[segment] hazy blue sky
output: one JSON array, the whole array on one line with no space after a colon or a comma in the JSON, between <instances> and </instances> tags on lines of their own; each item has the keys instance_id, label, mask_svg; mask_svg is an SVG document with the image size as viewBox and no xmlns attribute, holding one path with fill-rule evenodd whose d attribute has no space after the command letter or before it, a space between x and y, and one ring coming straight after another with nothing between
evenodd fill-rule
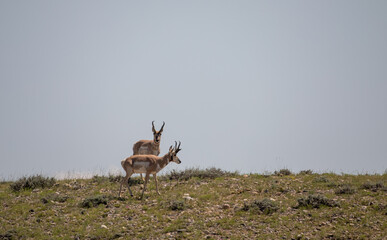
<instances>
[{"instance_id":1,"label":"hazy blue sky","mask_svg":"<svg viewBox=\"0 0 387 240\"><path fill-rule=\"evenodd\" d=\"M120 161L132 154L132 146L138 139L152 139L151 122L155 119L157 128L166 121L161 147L162 156L176 139L181 141L180 166L172 163L165 170L213 166L228 170L247 172L273 171L285 167L295 171L306 169L354 173L383 173L387 167L387 1L200 1L3 1L0 7L0 179L40 173L56 176L60 173L106 171L120 168Z\"/></svg>"}]
</instances>

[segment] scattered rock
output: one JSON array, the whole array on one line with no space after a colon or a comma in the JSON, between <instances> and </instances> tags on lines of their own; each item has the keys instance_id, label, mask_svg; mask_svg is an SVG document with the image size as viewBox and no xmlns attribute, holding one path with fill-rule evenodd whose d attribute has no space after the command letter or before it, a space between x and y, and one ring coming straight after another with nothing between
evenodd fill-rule
<instances>
[{"instance_id":1,"label":"scattered rock","mask_svg":"<svg viewBox=\"0 0 387 240\"><path fill-rule=\"evenodd\" d=\"M222 209L224 209L225 210L230 208L230 205L228 204L223 204Z\"/></svg>"}]
</instances>

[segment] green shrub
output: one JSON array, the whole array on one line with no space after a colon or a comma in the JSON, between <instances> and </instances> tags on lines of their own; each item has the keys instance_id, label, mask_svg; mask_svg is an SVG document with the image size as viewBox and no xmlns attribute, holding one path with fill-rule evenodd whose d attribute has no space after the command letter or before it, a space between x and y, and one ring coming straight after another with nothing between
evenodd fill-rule
<instances>
[{"instance_id":1,"label":"green shrub","mask_svg":"<svg viewBox=\"0 0 387 240\"><path fill-rule=\"evenodd\" d=\"M279 208L275 202L269 199L266 199L266 198L262 200L256 200L249 204L250 203L244 203L244 205L242 209L244 211L254 210L258 210L263 213L266 214L270 214L277 211Z\"/></svg>"},{"instance_id":2,"label":"green shrub","mask_svg":"<svg viewBox=\"0 0 387 240\"><path fill-rule=\"evenodd\" d=\"M320 208L321 206L325 206L332 207L339 206L338 203L333 200L331 200L324 196L318 194L316 195L310 195L307 197L299 198L298 201L298 205L295 207L298 208L304 207L309 208Z\"/></svg>"},{"instance_id":3,"label":"green shrub","mask_svg":"<svg viewBox=\"0 0 387 240\"><path fill-rule=\"evenodd\" d=\"M15 192L23 190L29 190L39 188L45 188L52 187L56 182L55 178L44 177L40 175L34 175L36 176L27 177L29 178L24 177L14 182L10 185L11 190Z\"/></svg>"},{"instance_id":4,"label":"green shrub","mask_svg":"<svg viewBox=\"0 0 387 240\"><path fill-rule=\"evenodd\" d=\"M333 182L328 182L327 186L331 188L341 187L339 186L341 185L337 183L332 181Z\"/></svg>"},{"instance_id":5,"label":"green shrub","mask_svg":"<svg viewBox=\"0 0 387 240\"><path fill-rule=\"evenodd\" d=\"M329 179L324 176L319 176L313 179L313 182L318 183L325 183L329 182Z\"/></svg>"},{"instance_id":6,"label":"green shrub","mask_svg":"<svg viewBox=\"0 0 387 240\"><path fill-rule=\"evenodd\" d=\"M123 180L124 176L120 175L114 175L110 174L107 176L102 176L96 175L92 177L92 181L96 183L102 183L106 182L119 183ZM137 178L137 177L135 178L130 178L128 182L130 186L134 185L143 184L144 182L141 178Z\"/></svg>"},{"instance_id":7,"label":"green shrub","mask_svg":"<svg viewBox=\"0 0 387 240\"><path fill-rule=\"evenodd\" d=\"M0 239L8 240L17 239L21 239L21 238L17 233L15 230L9 230L3 234L0 234Z\"/></svg>"},{"instance_id":8,"label":"green shrub","mask_svg":"<svg viewBox=\"0 0 387 240\"><path fill-rule=\"evenodd\" d=\"M108 175L109 181L110 182L114 182L112 183L117 182L121 182L124 177L121 175L116 175L110 174Z\"/></svg>"},{"instance_id":9,"label":"green shrub","mask_svg":"<svg viewBox=\"0 0 387 240\"><path fill-rule=\"evenodd\" d=\"M310 170L303 170L298 173L301 175L309 175L313 174L313 171L309 169Z\"/></svg>"},{"instance_id":10,"label":"green shrub","mask_svg":"<svg viewBox=\"0 0 387 240\"><path fill-rule=\"evenodd\" d=\"M191 168L180 171L173 170L169 173L164 176L166 178L170 180L185 180L185 181L195 177L202 179L214 179L218 177L232 176L236 176L237 174L236 172L232 172L224 171L218 168L209 168L202 170L203 169L194 168Z\"/></svg>"},{"instance_id":11,"label":"green shrub","mask_svg":"<svg viewBox=\"0 0 387 240\"><path fill-rule=\"evenodd\" d=\"M364 184L360 187L363 189L365 189L370 190L375 192L379 190L385 189L383 182L378 182L374 183L368 182Z\"/></svg>"},{"instance_id":12,"label":"green shrub","mask_svg":"<svg viewBox=\"0 0 387 240\"><path fill-rule=\"evenodd\" d=\"M95 196L89 197L83 200L80 207L87 208L95 207L101 204L107 205L110 198L109 196L101 195L97 195Z\"/></svg>"},{"instance_id":13,"label":"green shrub","mask_svg":"<svg viewBox=\"0 0 387 240\"><path fill-rule=\"evenodd\" d=\"M285 176L290 175L293 173L288 169L282 169L278 171L276 171L275 170L274 175L281 176Z\"/></svg>"},{"instance_id":14,"label":"green shrub","mask_svg":"<svg viewBox=\"0 0 387 240\"><path fill-rule=\"evenodd\" d=\"M348 184L345 184L341 186L337 189L336 189L335 193L338 194L351 194L355 193L355 191L354 187Z\"/></svg>"},{"instance_id":15,"label":"green shrub","mask_svg":"<svg viewBox=\"0 0 387 240\"><path fill-rule=\"evenodd\" d=\"M172 201L169 206L169 209L175 211L180 211L185 209L186 207L185 202L181 200L174 200L176 201Z\"/></svg>"}]
</instances>

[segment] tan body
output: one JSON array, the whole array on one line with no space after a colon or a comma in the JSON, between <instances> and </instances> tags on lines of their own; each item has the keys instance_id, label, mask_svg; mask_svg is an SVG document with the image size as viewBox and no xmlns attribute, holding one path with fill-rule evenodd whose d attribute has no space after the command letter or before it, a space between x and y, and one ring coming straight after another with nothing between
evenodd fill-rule
<instances>
[{"instance_id":1,"label":"tan body","mask_svg":"<svg viewBox=\"0 0 387 240\"><path fill-rule=\"evenodd\" d=\"M168 165L169 162L174 162L180 164L181 162L179 158L175 155L182 149L179 149L180 143L179 146L174 148L170 147L169 152L162 157L154 156L156 155L134 155L125 159L125 160L121 161L121 164L126 173L126 175L122 181L120 187L119 193L119 197L121 197L122 184L126 184L129 190L131 196L133 196L132 192L129 186L128 181L132 174L137 173L145 173L146 175L145 179L144 186L141 197L142 198L146 189L146 186L149 180L150 173L154 175L156 187L156 192L160 195L158 188L158 183L156 174L161 170Z\"/></svg>"},{"instance_id":2,"label":"tan body","mask_svg":"<svg viewBox=\"0 0 387 240\"><path fill-rule=\"evenodd\" d=\"M153 155L158 156L160 153L160 143L155 143L154 140L140 140L133 145L133 155Z\"/></svg>"},{"instance_id":3,"label":"tan body","mask_svg":"<svg viewBox=\"0 0 387 240\"><path fill-rule=\"evenodd\" d=\"M154 140L141 140L137 142L133 145L133 155L153 155L158 156L160 153L160 147L161 135L163 131L164 123L159 131L156 131L155 127L154 126L154 120L152 123L152 131L154 136ZM144 180L142 176L142 173L140 177Z\"/></svg>"}]
</instances>

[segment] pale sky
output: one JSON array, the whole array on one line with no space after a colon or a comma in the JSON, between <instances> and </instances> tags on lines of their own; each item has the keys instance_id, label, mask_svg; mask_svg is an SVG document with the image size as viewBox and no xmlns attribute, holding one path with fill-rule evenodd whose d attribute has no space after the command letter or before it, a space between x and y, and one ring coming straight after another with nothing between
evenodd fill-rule
<instances>
[{"instance_id":1,"label":"pale sky","mask_svg":"<svg viewBox=\"0 0 387 240\"><path fill-rule=\"evenodd\" d=\"M331 171L339 173L383 173L387 168L387 1L240 1L48 1L3 1L0 5L0 178L6 179L38 173L51 176L72 172L82 173L120 169L120 161L131 155L133 143L141 139L152 139L151 123L154 119L157 129L166 121L161 143L161 156L175 140L181 141L180 165L170 163L163 172L191 167L217 167L226 170L261 173L286 168L296 172L306 169L322 172Z\"/></svg>"}]
</instances>

